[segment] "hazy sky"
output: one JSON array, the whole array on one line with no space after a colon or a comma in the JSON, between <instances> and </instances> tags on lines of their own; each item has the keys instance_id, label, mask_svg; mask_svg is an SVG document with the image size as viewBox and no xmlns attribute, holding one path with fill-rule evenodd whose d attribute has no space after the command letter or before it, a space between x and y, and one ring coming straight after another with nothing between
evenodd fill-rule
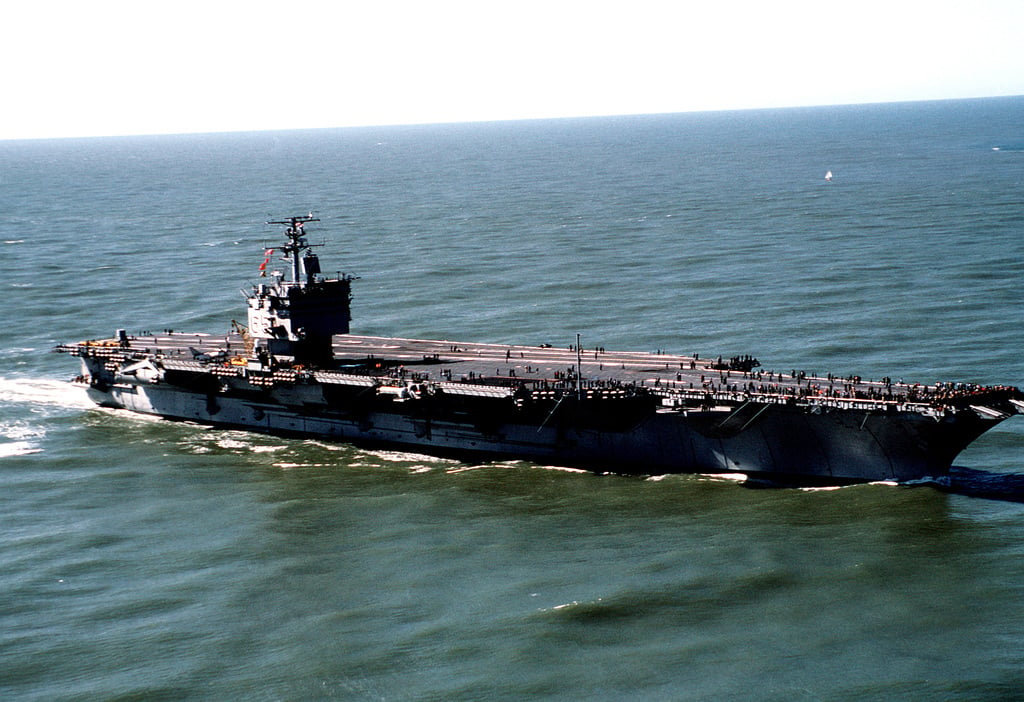
<instances>
[{"instance_id":1,"label":"hazy sky","mask_svg":"<svg viewBox=\"0 0 1024 702\"><path fill-rule=\"evenodd\" d=\"M200 132L688 111L1024 94L1024 0L902 0L843 2L832 0L662 0L538 0L393 0L219 0L160 2L141 0L8 1L0 12L5 32L1 43L3 106L0 139L63 136Z\"/></svg>"}]
</instances>

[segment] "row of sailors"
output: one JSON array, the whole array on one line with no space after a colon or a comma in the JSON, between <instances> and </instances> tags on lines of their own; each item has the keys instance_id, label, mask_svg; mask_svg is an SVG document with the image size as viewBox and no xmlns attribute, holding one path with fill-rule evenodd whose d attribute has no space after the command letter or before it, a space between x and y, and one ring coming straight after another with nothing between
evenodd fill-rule
<instances>
[{"instance_id":1,"label":"row of sailors","mask_svg":"<svg viewBox=\"0 0 1024 702\"><path fill-rule=\"evenodd\" d=\"M802 387L782 386L776 384L756 385L752 382L745 385L718 385L706 380L701 387L707 392L727 392L769 395L783 395L793 397L822 397L840 399L874 400L892 402L930 402L954 400L994 393L1020 393L1016 387L1008 386L983 386L975 384L963 384L941 383L934 387L919 385L907 386L906 392L893 393L891 385L884 391L872 386L865 389L845 384L841 390L833 386L827 388L817 384L808 384Z\"/></svg>"}]
</instances>

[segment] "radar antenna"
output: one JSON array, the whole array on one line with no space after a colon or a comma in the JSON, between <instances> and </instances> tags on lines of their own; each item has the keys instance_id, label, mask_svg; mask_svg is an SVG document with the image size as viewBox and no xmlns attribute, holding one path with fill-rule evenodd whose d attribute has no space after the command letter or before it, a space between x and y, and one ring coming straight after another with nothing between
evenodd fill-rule
<instances>
[{"instance_id":1,"label":"radar antenna","mask_svg":"<svg viewBox=\"0 0 1024 702\"><path fill-rule=\"evenodd\" d=\"M293 216L283 220L265 222L269 225L282 225L286 227L285 233L289 241L281 247L286 259L290 261L292 272L291 282L301 284L301 274L300 253L314 246L308 243L305 238L304 225L310 222L320 222L319 218L314 217L312 212L306 215Z\"/></svg>"}]
</instances>

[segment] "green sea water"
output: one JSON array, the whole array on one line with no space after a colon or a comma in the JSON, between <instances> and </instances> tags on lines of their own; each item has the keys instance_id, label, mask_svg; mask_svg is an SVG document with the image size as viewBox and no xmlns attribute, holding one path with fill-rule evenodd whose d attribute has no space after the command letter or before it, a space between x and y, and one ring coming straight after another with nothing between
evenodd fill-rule
<instances>
[{"instance_id":1,"label":"green sea water","mask_svg":"<svg viewBox=\"0 0 1024 702\"><path fill-rule=\"evenodd\" d=\"M960 456L953 480L946 486L865 485L833 490L756 489L712 476L625 478L515 462L479 465L143 419L93 407L66 382L78 372L74 359L48 352L58 342L163 328L221 333L244 312L242 296L277 233L262 222L314 210L324 269L356 274L353 329L356 333L566 346L576 341L623 350L757 356L768 368L1024 386L1024 98L948 102L529 122L0 143L0 248L5 260L0 394L0 694L9 699L706 700L1014 699L1024 694L1024 421L1010 419Z\"/></svg>"}]
</instances>

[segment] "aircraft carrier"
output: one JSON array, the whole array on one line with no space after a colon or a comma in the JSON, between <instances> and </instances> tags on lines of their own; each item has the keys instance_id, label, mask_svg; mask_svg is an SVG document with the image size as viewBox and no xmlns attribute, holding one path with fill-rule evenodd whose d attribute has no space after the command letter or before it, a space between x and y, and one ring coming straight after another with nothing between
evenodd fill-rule
<instances>
[{"instance_id":1,"label":"aircraft carrier","mask_svg":"<svg viewBox=\"0 0 1024 702\"><path fill-rule=\"evenodd\" d=\"M581 347L580 340L559 348L351 335L351 276L325 277L306 237L306 225L320 220L308 215L268 223L285 227L285 241L276 251L268 250L261 271L279 254L286 265L249 290L247 324L232 323L231 331L220 334L169 332L134 336L116 329L113 337L59 345L56 350L81 358L81 373L76 380L97 404L179 420L303 437L317 437L371 446L388 446L476 461L509 458L623 474L734 473L771 481L801 484L835 484L882 480L903 482L944 476L958 454L983 433L1013 415L1024 413L1024 396L1017 388L945 382L925 384L765 370L752 355L728 358L617 351Z\"/></svg>"}]
</instances>

